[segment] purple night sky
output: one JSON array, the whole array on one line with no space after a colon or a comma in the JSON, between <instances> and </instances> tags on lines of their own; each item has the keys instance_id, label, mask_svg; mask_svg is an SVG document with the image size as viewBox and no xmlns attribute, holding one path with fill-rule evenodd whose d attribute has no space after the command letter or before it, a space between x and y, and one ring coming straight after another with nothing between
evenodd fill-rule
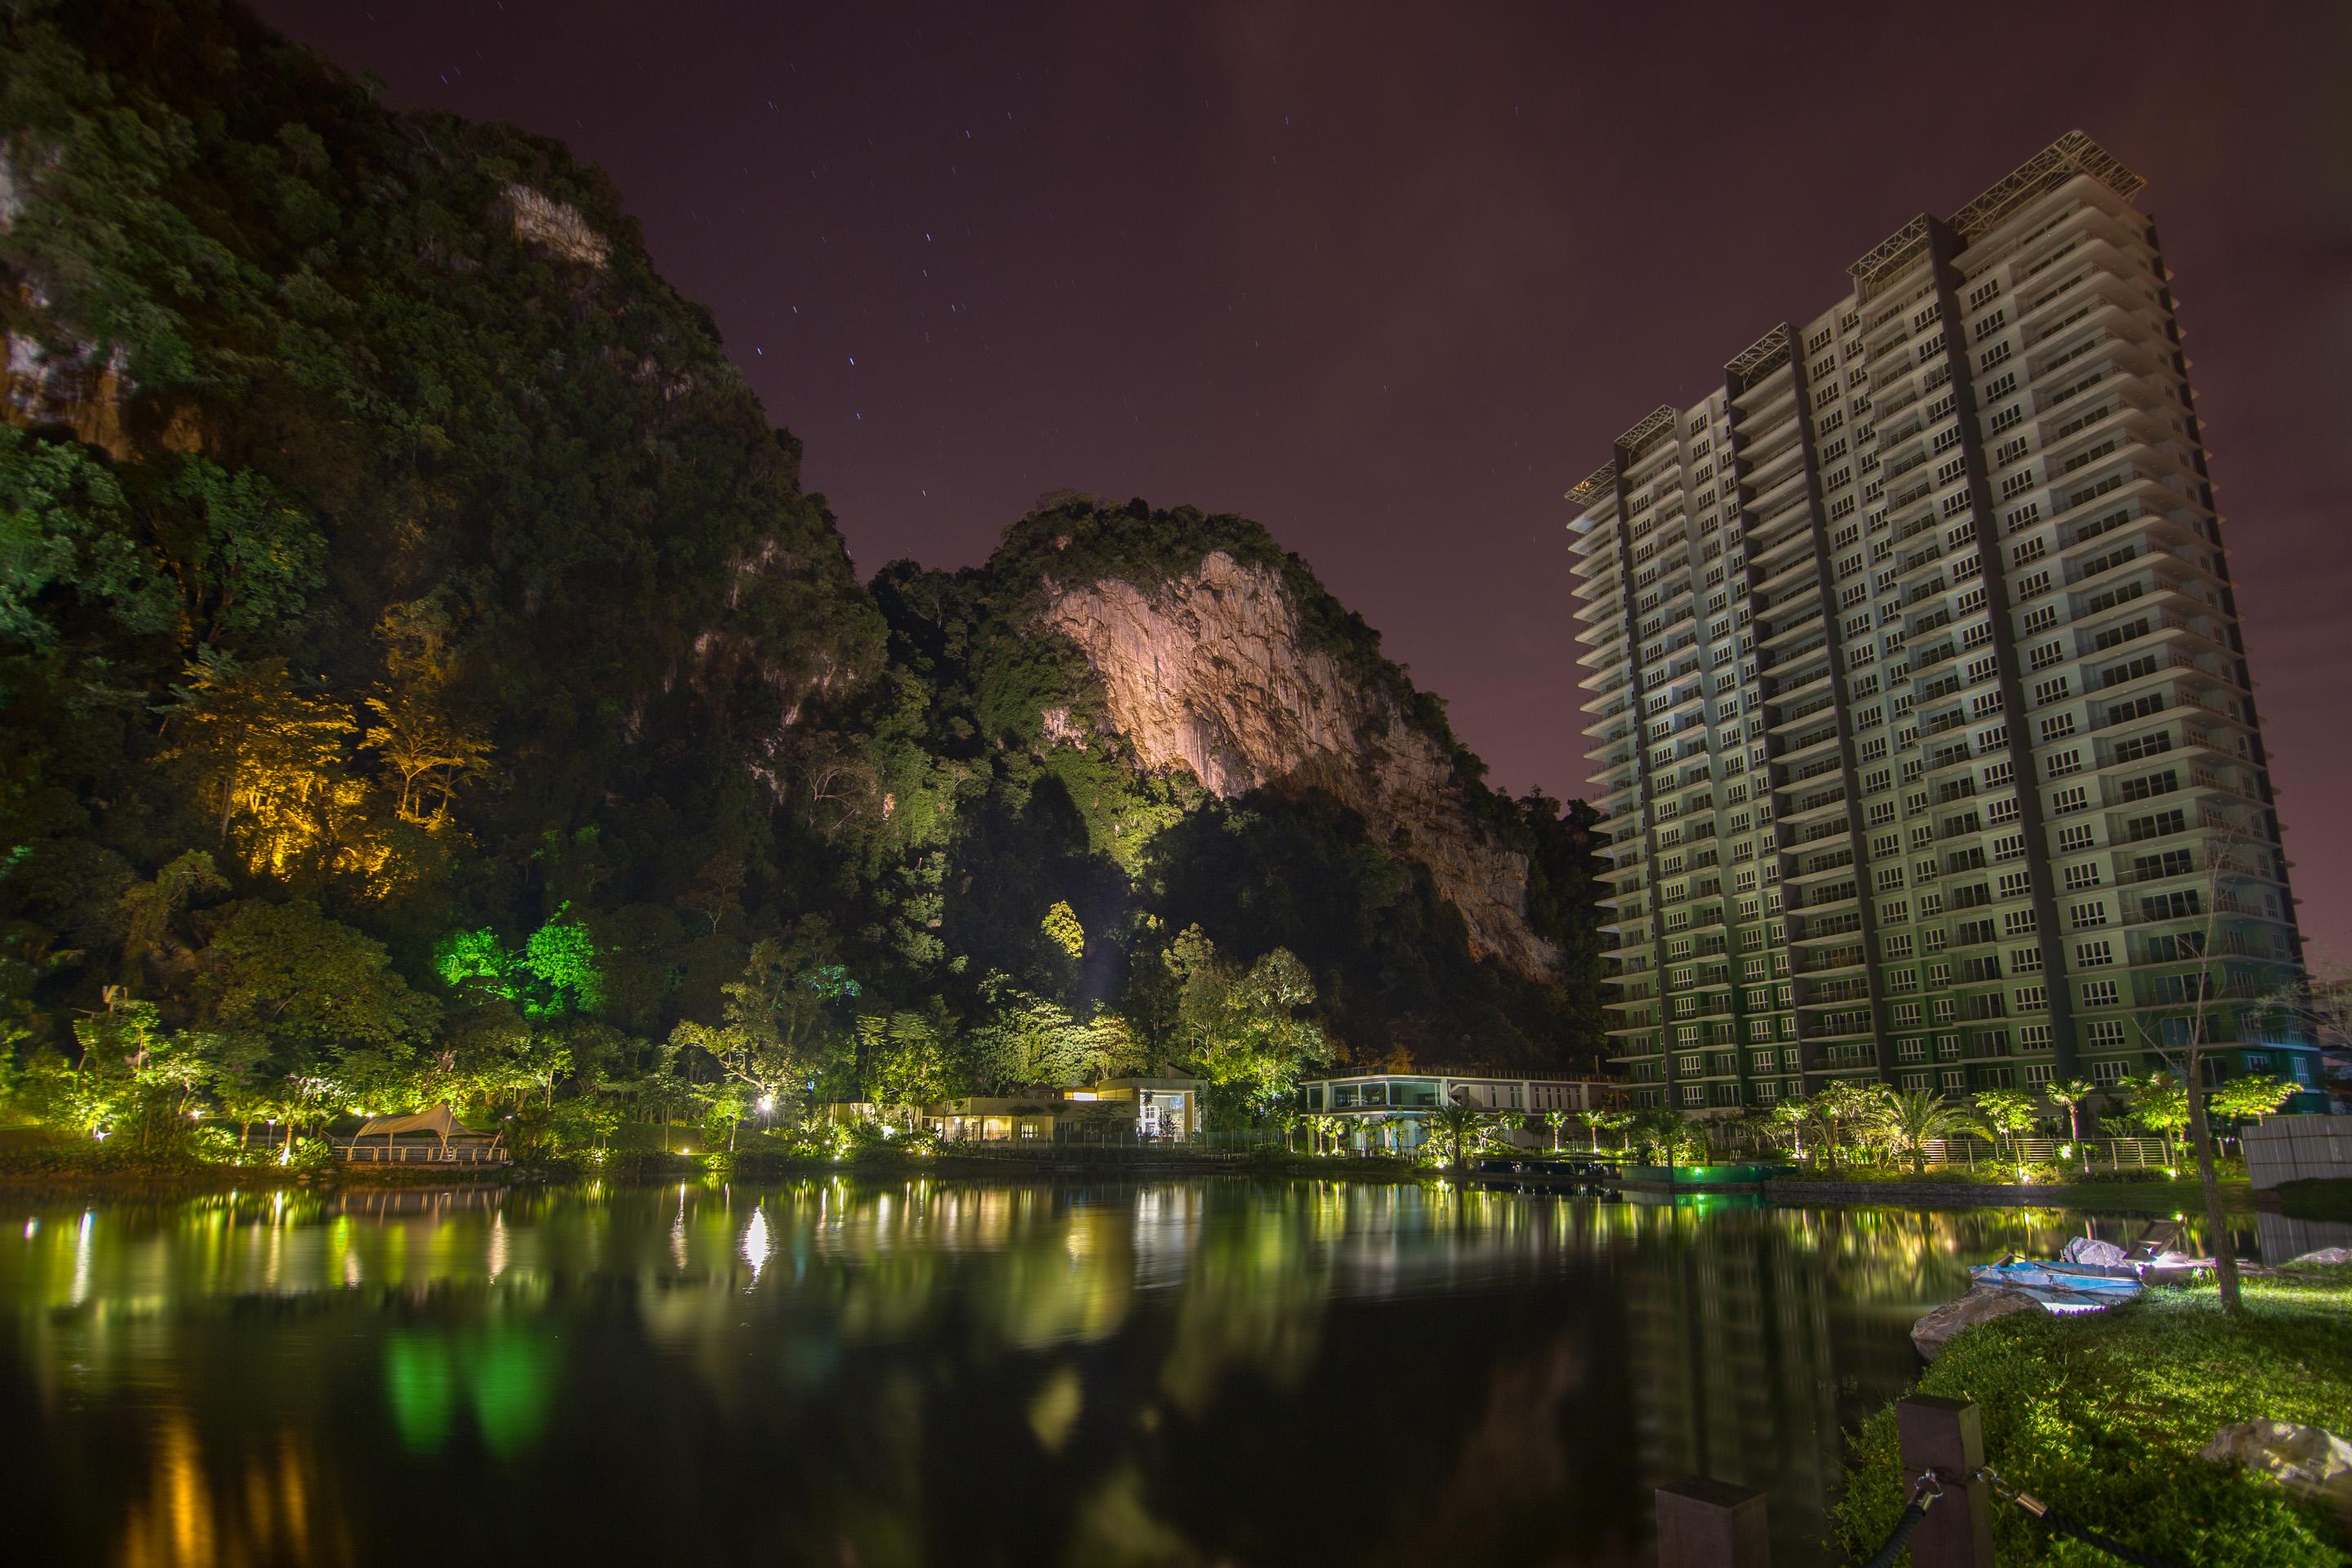
<instances>
[{"instance_id":1,"label":"purple night sky","mask_svg":"<svg viewBox=\"0 0 2352 1568\"><path fill-rule=\"evenodd\" d=\"M829 497L862 573L905 555L940 567L976 563L1038 494L1065 486L1255 516L1379 629L1507 787L1583 792L1561 490L1607 458L1609 439L1658 403L1695 401L1756 335L1832 302L1848 262L1921 210L1948 213L2063 131L2083 128L2143 175L2178 283L2307 933L2319 959L2352 960L2352 704L2343 698L2352 557L2342 532L2352 394L2352 126L2340 78L2352 55L2352 6L1990 4L1934 27L1881 5L1709 6L1127 5L913 8L561 0L259 0L263 15L352 70L377 73L391 102L517 122L607 168L672 282L708 306L772 418L806 439L808 483Z\"/></svg>"}]
</instances>

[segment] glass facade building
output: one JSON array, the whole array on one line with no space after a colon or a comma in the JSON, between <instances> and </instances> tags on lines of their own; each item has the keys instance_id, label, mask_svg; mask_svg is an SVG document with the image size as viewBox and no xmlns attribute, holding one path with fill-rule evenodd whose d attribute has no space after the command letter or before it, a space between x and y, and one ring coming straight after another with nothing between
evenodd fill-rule
<instances>
[{"instance_id":1,"label":"glass facade building","mask_svg":"<svg viewBox=\"0 0 2352 1568\"><path fill-rule=\"evenodd\" d=\"M2157 227L2134 204L2142 181L2079 132L2060 139L1948 219L1919 216L1852 266L1845 295L1811 321L1777 326L1727 363L1721 389L1691 407L1660 407L1616 439L1611 461L1570 491L1584 708L1609 856L1612 1047L1644 1102L1706 1111L1771 1102L1844 1076L1952 1092L2143 1073L2195 1030L2219 1072L2263 1071L2316 1085L2314 1051L2272 997L2301 976L2303 955L2213 489Z\"/></svg>"}]
</instances>

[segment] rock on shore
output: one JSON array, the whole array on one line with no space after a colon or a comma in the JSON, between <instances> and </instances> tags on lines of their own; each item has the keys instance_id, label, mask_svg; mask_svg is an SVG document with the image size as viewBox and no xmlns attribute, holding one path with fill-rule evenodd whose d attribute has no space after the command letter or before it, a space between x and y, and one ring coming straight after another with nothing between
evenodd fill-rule
<instances>
[{"instance_id":1,"label":"rock on shore","mask_svg":"<svg viewBox=\"0 0 2352 1568\"><path fill-rule=\"evenodd\" d=\"M1911 1339L1924 1359L1934 1363L1952 1338L1978 1324L2021 1311L2044 1312L2042 1304L2024 1293L1998 1287L1980 1286L1919 1319L1911 1331Z\"/></svg>"}]
</instances>

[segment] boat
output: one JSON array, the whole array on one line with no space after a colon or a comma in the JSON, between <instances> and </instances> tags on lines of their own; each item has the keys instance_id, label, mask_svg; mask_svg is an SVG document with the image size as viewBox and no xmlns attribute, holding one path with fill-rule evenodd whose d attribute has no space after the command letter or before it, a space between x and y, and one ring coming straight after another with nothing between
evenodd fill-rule
<instances>
[{"instance_id":1,"label":"boat","mask_svg":"<svg viewBox=\"0 0 2352 1568\"><path fill-rule=\"evenodd\" d=\"M1972 1266L1969 1272L1973 1286L2014 1290L2030 1297L2053 1311L2073 1311L2102 1310L2135 1298L2145 1289L2137 1270L2129 1267L2039 1261L2009 1257L1995 1264Z\"/></svg>"}]
</instances>

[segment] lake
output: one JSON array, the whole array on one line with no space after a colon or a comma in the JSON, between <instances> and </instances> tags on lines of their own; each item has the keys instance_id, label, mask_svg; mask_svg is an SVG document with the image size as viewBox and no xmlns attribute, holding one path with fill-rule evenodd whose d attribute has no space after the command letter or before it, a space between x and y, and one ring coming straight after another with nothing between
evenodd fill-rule
<instances>
[{"instance_id":1,"label":"lake","mask_svg":"<svg viewBox=\"0 0 2352 1568\"><path fill-rule=\"evenodd\" d=\"M2036 1210L1770 1209L1745 1201L1612 1202L1435 1187L1212 1179L990 1184L915 1181L288 1194L81 1206L0 1193L0 1413L14 1457L1 1483L10 1560L126 1564L618 1562L858 1564L1643 1563L1651 1488L1697 1470L1769 1492L1778 1564L1813 1563L1843 1431L1915 1375L1910 1322L1965 1288L1964 1267L2011 1248L2047 1253L2086 1226L2116 1239L2138 1224Z\"/></svg>"}]
</instances>

